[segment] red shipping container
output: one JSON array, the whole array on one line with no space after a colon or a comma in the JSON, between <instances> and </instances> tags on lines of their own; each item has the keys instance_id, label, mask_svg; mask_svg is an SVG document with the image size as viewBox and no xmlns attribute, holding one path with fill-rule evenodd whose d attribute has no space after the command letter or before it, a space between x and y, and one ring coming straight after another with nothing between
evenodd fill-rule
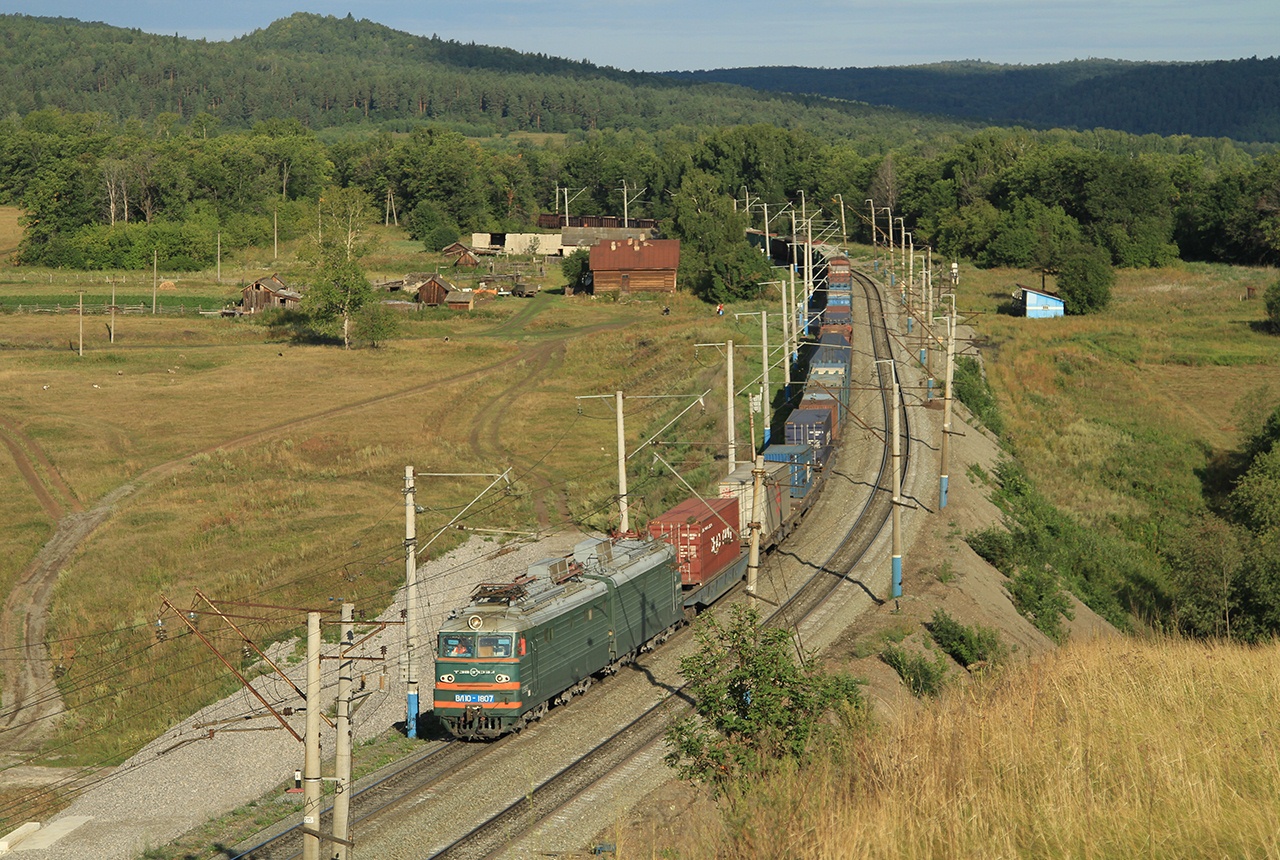
<instances>
[{"instance_id":1,"label":"red shipping container","mask_svg":"<svg viewBox=\"0 0 1280 860\"><path fill-rule=\"evenodd\" d=\"M652 537L666 541L675 547L683 585L699 585L711 578L739 557L741 551L738 528L740 515L737 498L709 498L705 500L694 498L685 501L649 521L649 532Z\"/></svg>"}]
</instances>

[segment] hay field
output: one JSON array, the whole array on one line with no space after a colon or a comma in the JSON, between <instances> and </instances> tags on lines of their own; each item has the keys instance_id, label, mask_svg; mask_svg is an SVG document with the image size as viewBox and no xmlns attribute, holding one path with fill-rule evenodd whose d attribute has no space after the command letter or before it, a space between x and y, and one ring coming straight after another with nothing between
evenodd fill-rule
<instances>
[{"instance_id":1,"label":"hay field","mask_svg":"<svg viewBox=\"0 0 1280 860\"><path fill-rule=\"evenodd\" d=\"M407 318L402 336L378 350L295 344L247 319L123 317L112 345L102 317L86 318L85 355L67 347L77 337L78 316L50 314L6 314L5 345L0 350L0 411L47 459L86 509L127 483L135 486L63 570L54 596L50 624L51 653L67 670L60 683L70 711L47 750L50 762L83 765L117 761L182 715L228 691L235 683L188 635L157 644L153 631L162 594L185 606L198 588L215 597L300 607L345 597L375 615L403 580L403 468L412 464L421 472L493 472L512 467L513 487L487 497L468 520L473 527L521 532L565 527L566 518L603 527L613 515L616 469L613 413L604 401L588 401L580 412L574 396L625 390L634 394L713 389L706 412L690 417L684 446L665 452L693 480L706 475L723 439L720 359L693 360L693 343L744 337L728 315L718 321L693 300L676 300L669 318L652 302L588 301L546 294L532 300L499 300L472 315L438 312ZM16 529L6 535L5 582L11 582L53 527L19 474L0 470ZM419 535L430 536L481 491L487 480L424 477L418 481ZM631 489L636 519L659 511L684 492L670 475L637 466ZM654 431L685 404L639 400L626 422L631 445ZM276 620L253 631L266 642L287 635L300 619L281 612ZM465 535L449 530L428 551L441 554Z\"/></svg>"}]
</instances>

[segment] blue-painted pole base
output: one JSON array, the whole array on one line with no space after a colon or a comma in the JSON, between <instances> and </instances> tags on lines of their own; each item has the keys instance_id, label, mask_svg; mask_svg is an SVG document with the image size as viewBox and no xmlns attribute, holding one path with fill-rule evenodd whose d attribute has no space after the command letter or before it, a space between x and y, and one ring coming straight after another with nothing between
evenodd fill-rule
<instances>
[{"instance_id":1,"label":"blue-painted pole base","mask_svg":"<svg viewBox=\"0 0 1280 860\"><path fill-rule=\"evenodd\" d=\"M406 736L410 739L417 739L417 728L419 712L419 697L417 692L411 692L407 696Z\"/></svg>"},{"instance_id":2,"label":"blue-painted pole base","mask_svg":"<svg viewBox=\"0 0 1280 860\"><path fill-rule=\"evenodd\" d=\"M903 593L902 586L902 560L901 556L894 556L892 559L892 577L891 596L896 599L901 597Z\"/></svg>"},{"instance_id":3,"label":"blue-painted pole base","mask_svg":"<svg viewBox=\"0 0 1280 860\"><path fill-rule=\"evenodd\" d=\"M926 400L933 400L933 392L935 381L930 377L927 381L927 385Z\"/></svg>"},{"instance_id":4,"label":"blue-painted pole base","mask_svg":"<svg viewBox=\"0 0 1280 860\"><path fill-rule=\"evenodd\" d=\"M922 348L919 352L919 360L922 366L927 365L927 350Z\"/></svg>"},{"instance_id":5,"label":"blue-painted pole base","mask_svg":"<svg viewBox=\"0 0 1280 860\"><path fill-rule=\"evenodd\" d=\"M910 334L913 329L913 318L909 317L908 316L907 321L907 333Z\"/></svg>"},{"instance_id":6,"label":"blue-painted pole base","mask_svg":"<svg viewBox=\"0 0 1280 860\"><path fill-rule=\"evenodd\" d=\"M763 432L763 446L765 447L769 446L771 438L771 428L766 427Z\"/></svg>"},{"instance_id":7,"label":"blue-painted pole base","mask_svg":"<svg viewBox=\"0 0 1280 860\"><path fill-rule=\"evenodd\" d=\"M949 475L940 475L940 488L939 505L940 509L947 507L948 491Z\"/></svg>"}]
</instances>

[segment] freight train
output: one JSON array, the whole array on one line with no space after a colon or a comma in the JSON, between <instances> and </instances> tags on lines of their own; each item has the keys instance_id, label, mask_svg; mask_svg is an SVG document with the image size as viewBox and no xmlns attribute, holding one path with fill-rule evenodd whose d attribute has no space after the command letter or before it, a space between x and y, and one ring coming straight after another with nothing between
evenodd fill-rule
<instances>
[{"instance_id":1,"label":"freight train","mask_svg":"<svg viewBox=\"0 0 1280 860\"><path fill-rule=\"evenodd\" d=\"M720 482L718 498L690 498L648 522L648 538L589 539L578 544L570 556L539 561L513 581L478 585L468 605L451 613L437 635L434 713L452 735L471 739L491 738L517 730L542 717L551 706L563 704L662 641L697 612L715 602L743 579L748 561L743 542L749 534L754 488L753 465L745 462ZM785 419L785 444L766 446L761 525L761 550L773 548L797 526L818 495L848 404L851 352L850 283L829 283L811 317L820 322L819 341L809 348L809 375L796 409Z\"/></svg>"}]
</instances>

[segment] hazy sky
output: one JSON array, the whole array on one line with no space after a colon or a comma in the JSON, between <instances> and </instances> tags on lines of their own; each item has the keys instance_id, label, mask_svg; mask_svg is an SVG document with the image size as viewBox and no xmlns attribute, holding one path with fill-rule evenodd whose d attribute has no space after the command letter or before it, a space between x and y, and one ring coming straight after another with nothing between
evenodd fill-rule
<instances>
[{"instance_id":1,"label":"hazy sky","mask_svg":"<svg viewBox=\"0 0 1280 860\"><path fill-rule=\"evenodd\" d=\"M549 54L623 68L656 71L763 65L846 66L898 65L960 59L977 59L1008 63L1037 63L1093 57L1139 60L1198 60L1272 56L1280 51L1280 0L829 0L787 3L776 0L596 0L449 2L290 0L215 0L199 3L173 0L0 0L0 12L69 17L217 41L248 33L299 10L367 19L407 32Z\"/></svg>"}]
</instances>

